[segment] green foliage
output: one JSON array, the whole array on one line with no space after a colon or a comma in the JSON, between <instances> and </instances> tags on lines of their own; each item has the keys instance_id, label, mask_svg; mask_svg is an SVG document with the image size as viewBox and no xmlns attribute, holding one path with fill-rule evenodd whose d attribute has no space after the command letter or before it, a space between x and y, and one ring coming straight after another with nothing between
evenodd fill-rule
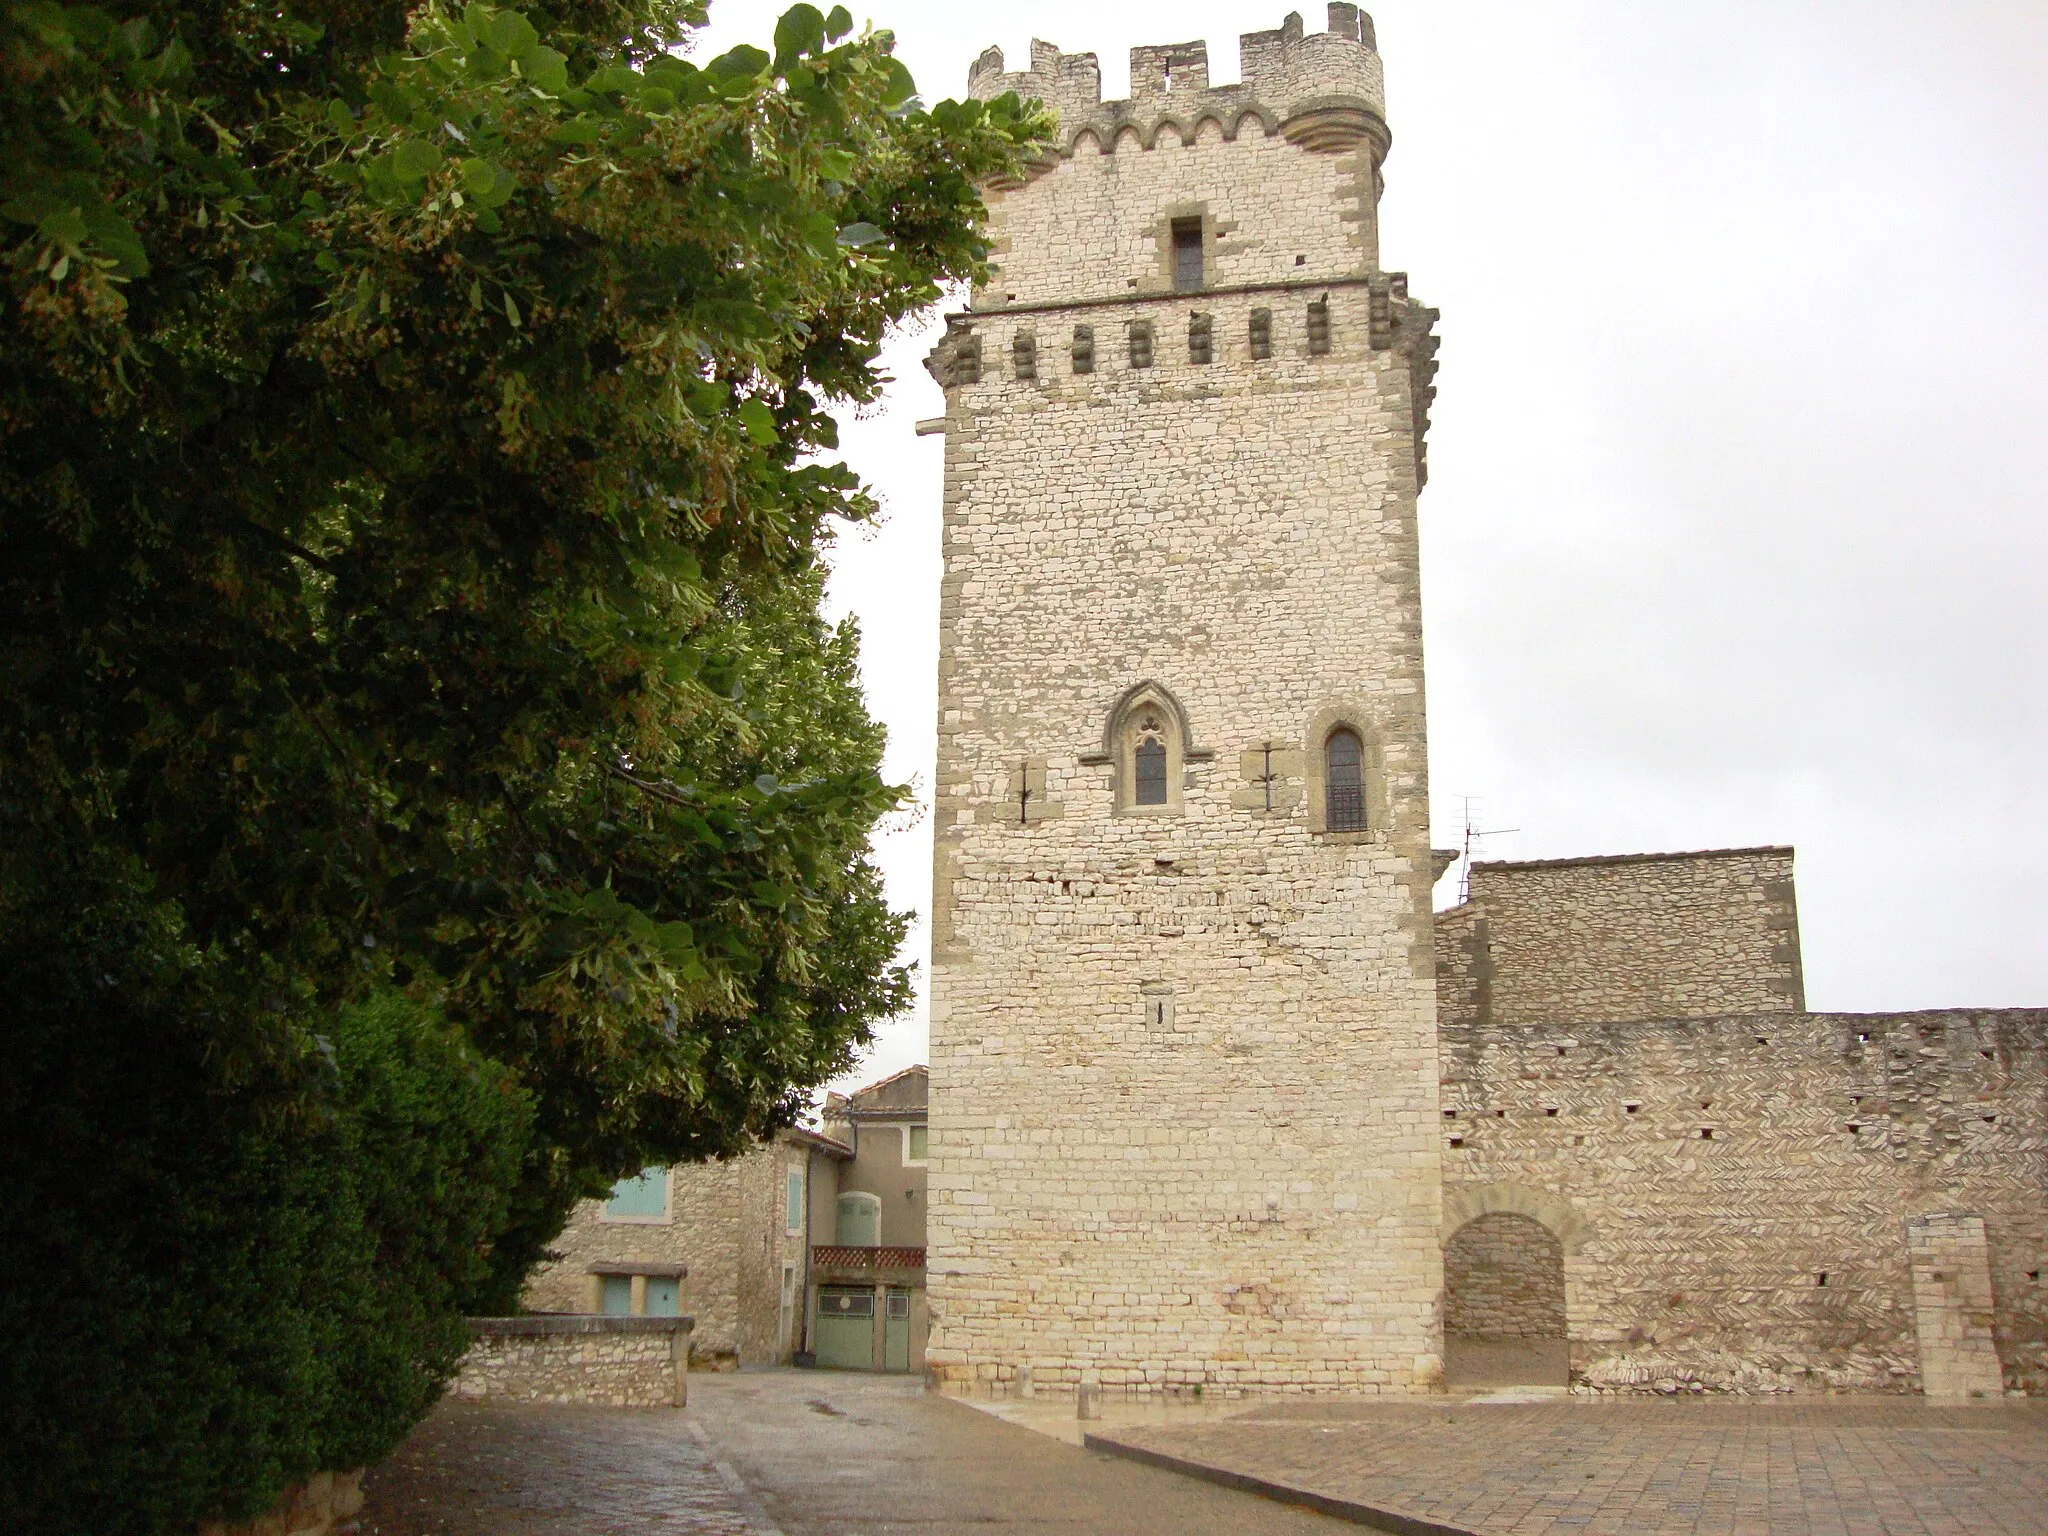
<instances>
[{"instance_id":1,"label":"green foliage","mask_svg":"<svg viewBox=\"0 0 2048 1536\"><path fill-rule=\"evenodd\" d=\"M63 900L5 911L0 967L9 984L8 1030L0 1038L0 1108L14 1143L8 1179L0 1183L0 1241L11 1279L0 1291L0 1326L14 1343L0 1357L0 1525L9 1530L179 1531L205 1516L261 1514L284 1488L322 1466L352 1466L383 1455L430 1404L467 1343L463 1311L490 1283L490 1251L530 1136L531 1102L506 1069L478 1055L445 1022L388 992L342 1010L273 1095L222 1092L207 1061L209 1014L234 1004L235 978L187 942L169 905L142 897L131 869L104 858L90 872L46 871L42 890Z\"/></svg>"},{"instance_id":2,"label":"green foliage","mask_svg":"<svg viewBox=\"0 0 2048 1536\"><path fill-rule=\"evenodd\" d=\"M31 917L88 1024L25 1035L42 1082L80 1073L75 1124L41 1126L52 1158L77 1154L120 1098L100 1074L170 1053L124 1168L194 1157L192 1178L248 1179L284 1128L321 1125L320 1043L362 998L398 994L510 1072L532 1100L533 1134L471 1300L505 1305L575 1197L646 1163L727 1153L788 1119L909 994L865 837L899 793L879 778L881 735L859 706L852 632L819 623L820 555L834 528L875 510L832 450L831 404L875 398L883 332L984 263L976 185L1034 152L1044 122L1014 100L921 107L885 32L852 37L848 13L796 6L772 40L698 65L668 51L703 15L689 0L565 0L529 8L358 0L0 4L0 891L10 995L34 996ZM245 1393L266 1458L176 1481L238 1506L276 1470L377 1438L318 1428L331 1361L396 1381L343 1305L332 1338L281 1330L262 1356L207 1352L255 1289L303 1294L324 1215L163 1227L42 1170L71 1244L172 1244L192 1346L164 1357ZM208 1386L182 1400L165 1373L152 1430L108 1455L176 1460L215 1444ZM430 1394L446 1361L422 1345L467 1280L393 1328ZM374 1203L433 1176L400 1160L347 1186ZM103 1010L90 978L148 973L156 991ZM304 1143L309 1212L346 1137ZM427 1399L396 1389L364 1410L382 1427Z\"/></svg>"}]
</instances>

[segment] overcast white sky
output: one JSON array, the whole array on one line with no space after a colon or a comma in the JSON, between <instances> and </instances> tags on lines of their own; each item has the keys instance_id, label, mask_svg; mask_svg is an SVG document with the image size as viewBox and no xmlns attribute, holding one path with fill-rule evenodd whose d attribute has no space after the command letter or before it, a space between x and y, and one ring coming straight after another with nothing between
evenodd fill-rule
<instances>
[{"instance_id":1,"label":"overcast white sky","mask_svg":"<svg viewBox=\"0 0 2048 1536\"><path fill-rule=\"evenodd\" d=\"M1435 842L1453 845L1470 794L1496 859L1795 843L1809 1007L1848 1010L2048 1003L2048 489L2048 0L1804 3L1393 0L1374 6L1393 136L1383 213L1383 261L1442 313L1443 348L1422 517ZM895 344L888 407L845 430L846 457L885 497L888 523L837 551L832 601L860 616L870 707L890 728L889 772L929 790L934 740L941 439L911 433L943 401L920 367L930 329ZM962 93L969 60L993 41L1021 68L1031 35L1100 55L1106 97L1126 93L1130 45L1207 38L1213 82L1236 80L1236 35L1279 24L1282 5L1049 3L989 9L919 0L880 0L854 14L892 28L927 101ZM879 841L895 904L929 910L929 823ZM778 5L716 0L705 52L769 37ZM923 1007L886 1031L861 1078L924 1059Z\"/></svg>"}]
</instances>

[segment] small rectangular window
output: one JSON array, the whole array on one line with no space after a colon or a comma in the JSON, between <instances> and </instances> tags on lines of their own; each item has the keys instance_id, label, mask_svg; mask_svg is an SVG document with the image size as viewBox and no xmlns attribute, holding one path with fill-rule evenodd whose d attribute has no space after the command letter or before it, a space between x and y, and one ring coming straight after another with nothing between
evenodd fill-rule
<instances>
[{"instance_id":1,"label":"small rectangular window","mask_svg":"<svg viewBox=\"0 0 2048 1536\"><path fill-rule=\"evenodd\" d=\"M792 1168L786 1171L785 1208L785 1231L791 1236L800 1233L803 1227L804 1207L804 1174L800 1169Z\"/></svg>"},{"instance_id":2,"label":"small rectangular window","mask_svg":"<svg viewBox=\"0 0 2048 1536\"><path fill-rule=\"evenodd\" d=\"M1308 348L1311 355L1327 355L1331 349L1331 328L1329 302L1327 297L1310 302L1307 308L1307 326Z\"/></svg>"},{"instance_id":3,"label":"small rectangular window","mask_svg":"<svg viewBox=\"0 0 2048 1536\"><path fill-rule=\"evenodd\" d=\"M821 1318L853 1317L872 1318L875 1310L875 1295L872 1289L834 1286L822 1286L819 1292L818 1310Z\"/></svg>"},{"instance_id":4,"label":"small rectangular window","mask_svg":"<svg viewBox=\"0 0 2048 1536\"><path fill-rule=\"evenodd\" d=\"M894 1320L907 1320L910 1314L911 1293L907 1290L891 1288L886 1295L887 1318Z\"/></svg>"},{"instance_id":5,"label":"small rectangular window","mask_svg":"<svg viewBox=\"0 0 2048 1536\"><path fill-rule=\"evenodd\" d=\"M638 1177L620 1180L614 1187L603 1211L607 1218L646 1221L664 1219L667 1214L667 1170L664 1166L645 1169Z\"/></svg>"},{"instance_id":6,"label":"small rectangular window","mask_svg":"<svg viewBox=\"0 0 2048 1536\"><path fill-rule=\"evenodd\" d=\"M1196 365L1208 365L1213 359L1213 337L1211 316L1205 314L1190 315L1188 335L1189 363Z\"/></svg>"},{"instance_id":7,"label":"small rectangular window","mask_svg":"<svg viewBox=\"0 0 2048 1536\"><path fill-rule=\"evenodd\" d=\"M1149 321L1131 321L1128 332L1129 362L1132 369L1144 369L1153 366L1154 336L1153 324Z\"/></svg>"},{"instance_id":8,"label":"small rectangular window","mask_svg":"<svg viewBox=\"0 0 2048 1536\"><path fill-rule=\"evenodd\" d=\"M1019 381L1029 382L1037 380L1036 346L1035 335L1029 332L1019 332L1013 339L1012 347L1014 376Z\"/></svg>"},{"instance_id":9,"label":"small rectangular window","mask_svg":"<svg viewBox=\"0 0 2048 1536\"><path fill-rule=\"evenodd\" d=\"M1204 285L1204 258L1202 221L1200 217L1174 219L1171 223L1174 287L1176 291L1199 291Z\"/></svg>"},{"instance_id":10,"label":"small rectangular window","mask_svg":"<svg viewBox=\"0 0 2048 1536\"><path fill-rule=\"evenodd\" d=\"M908 1133L908 1156L912 1162L922 1162L927 1159L929 1139L928 1126L910 1126Z\"/></svg>"},{"instance_id":11,"label":"small rectangular window","mask_svg":"<svg viewBox=\"0 0 2048 1536\"><path fill-rule=\"evenodd\" d=\"M1086 325L1077 325L1074 329L1072 344L1072 372L1077 375L1093 374L1095 366L1095 354L1093 327Z\"/></svg>"},{"instance_id":12,"label":"small rectangular window","mask_svg":"<svg viewBox=\"0 0 2048 1536\"><path fill-rule=\"evenodd\" d=\"M1254 359L1269 359L1272 353L1272 317L1270 309L1261 308L1251 311L1248 336L1250 356Z\"/></svg>"}]
</instances>

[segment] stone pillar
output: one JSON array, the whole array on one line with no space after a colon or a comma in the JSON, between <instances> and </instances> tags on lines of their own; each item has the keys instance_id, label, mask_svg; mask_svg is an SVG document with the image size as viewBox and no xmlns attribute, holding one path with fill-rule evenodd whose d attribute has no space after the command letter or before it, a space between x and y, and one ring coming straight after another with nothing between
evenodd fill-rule
<instances>
[{"instance_id":1,"label":"stone pillar","mask_svg":"<svg viewBox=\"0 0 2048 1536\"><path fill-rule=\"evenodd\" d=\"M1919 1346L1923 1394L1931 1399L1999 1398L2003 1393L2003 1376L1996 1350L1986 1228L1982 1217L1969 1214L1934 1213L1907 1219L1905 1226Z\"/></svg>"}]
</instances>

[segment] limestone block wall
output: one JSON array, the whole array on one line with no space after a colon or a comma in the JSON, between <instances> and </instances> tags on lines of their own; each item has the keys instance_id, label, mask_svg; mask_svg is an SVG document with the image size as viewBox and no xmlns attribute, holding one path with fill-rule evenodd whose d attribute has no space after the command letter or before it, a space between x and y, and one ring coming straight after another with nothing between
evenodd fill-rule
<instances>
[{"instance_id":1,"label":"limestone block wall","mask_svg":"<svg viewBox=\"0 0 2048 1536\"><path fill-rule=\"evenodd\" d=\"M1240 124L1170 128L1165 110L1099 155L1086 147L994 202L1003 271L952 326L932 365L948 389L932 1001L928 1364L944 1379L1010 1380L1026 1364L1041 1386L1097 1374L1106 1386L1389 1390L1433 1381L1440 1361L1436 1074L1416 500L1432 321L1357 238L1370 183L1369 98L1350 74L1327 81L1362 116L1316 145ZM1364 741L1366 829L1329 830L1320 779L1324 740L1340 725ZM1166 296L1175 217L1204 219L1205 289ZM1164 804L1135 803L1130 730L1150 720L1166 745ZM1167 93L1201 94L1177 45L1145 54ZM1317 46L1360 65L1369 51L1353 12L1351 34Z\"/></svg>"},{"instance_id":2,"label":"limestone block wall","mask_svg":"<svg viewBox=\"0 0 2048 1536\"><path fill-rule=\"evenodd\" d=\"M1717 1015L1768 1009L1798 1011L1804 1004L1791 848L1778 847L1473 865L1468 904L1438 915L1436 948L1440 1009L1446 1019L1522 1024L1552 1019L1597 1020Z\"/></svg>"},{"instance_id":3,"label":"limestone block wall","mask_svg":"<svg viewBox=\"0 0 2048 1536\"><path fill-rule=\"evenodd\" d=\"M632 1407L683 1406L687 1399L687 1369L691 1321L688 1317L549 1316L471 1319L472 1345L448 1391L457 1398Z\"/></svg>"},{"instance_id":4,"label":"limestone block wall","mask_svg":"<svg viewBox=\"0 0 2048 1536\"><path fill-rule=\"evenodd\" d=\"M669 1213L659 1221L607 1219L603 1201L581 1201L552 1247L561 1256L536 1271L526 1290L524 1304L538 1311L582 1313L595 1310L591 1262L682 1264L688 1271L681 1283L682 1309L698 1320L692 1346L702 1362L770 1363L788 1356L781 1335L782 1265L797 1266L796 1311L800 1313L804 1236L785 1229L785 1174L812 1161L804 1148L780 1136L737 1159L669 1168ZM824 1181L830 1182L829 1161L819 1157Z\"/></svg>"},{"instance_id":5,"label":"limestone block wall","mask_svg":"<svg viewBox=\"0 0 2048 1536\"><path fill-rule=\"evenodd\" d=\"M1202 216L1211 286L1363 273L1378 268L1378 167L1388 148L1382 69L1368 22L1351 4L1330 5L1328 32L1304 35L1298 15L1271 32L1245 34L1240 41L1242 83L1211 88L1204 42L1133 48L1131 98L1103 103L1096 57L1034 42L1030 70L1005 74L1001 49L988 50L969 73L970 94L985 98L1009 91L1044 101L1059 117L1061 152L1040 169L1030 195L992 201L991 232L997 267L984 302L1033 304L1171 291L1172 271L1159 246L1165 220ZM1190 147L1202 153L1200 171L1190 174ZM1304 156L1305 142L1323 152Z\"/></svg>"},{"instance_id":6,"label":"limestone block wall","mask_svg":"<svg viewBox=\"0 0 2048 1536\"><path fill-rule=\"evenodd\" d=\"M1464 1224L1445 1245L1445 1329L1448 1334L1487 1339L1560 1339L1566 1336L1563 1254L1559 1239L1533 1218L1499 1211Z\"/></svg>"},{"instance_id":7,"label":"limestone block wall","mask_svg":"<svg viewBox=\"0 0 2048 1536\"><path fill-rule=\"evenodd\" d=\"M1442 1027L1442 1135L1447 1223L1505 1208L1537 1214L1563 1236L1573 1365L1582 1383L1612 1388L1688 1382L1754 1391L1837 1386L1910 1388L1920 1384L1922 1352L1905 1223L1937 1212L1982 1218L1991 1334L2007 1388L2048 1390L2048 1010L1949 1010L1885 1015L1765 1012L1700 1019L1484 1026L1450 1019Z\"/></svg>"}]
</instances>

